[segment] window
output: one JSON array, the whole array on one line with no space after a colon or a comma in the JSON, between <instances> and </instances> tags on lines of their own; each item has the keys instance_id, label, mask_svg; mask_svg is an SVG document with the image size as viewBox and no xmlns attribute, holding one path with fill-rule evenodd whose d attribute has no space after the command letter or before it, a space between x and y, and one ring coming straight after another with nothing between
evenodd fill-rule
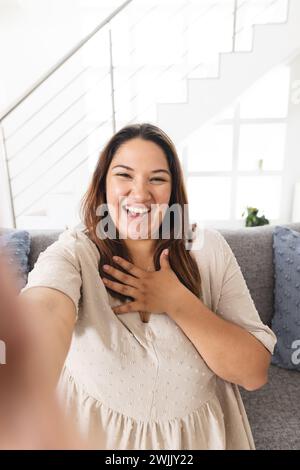
<instances>
[{"instance_id":1,"label":"window","mask_svg":"<svg viewBox=\"0 0 300 470\"><path fill-rule=\"evenodd\" d=\"M282 193L282 180L284 167L290 80L290 69L286 66L280 66L268 73L244 94L233 107L222 112L214 123L203 127L182 143L182 160L189 199L191 218L212 225L222 227L243 226L247 206L258 207L259 214L264 214L271 223L280 219L280 209Z\"/></svg>"},{"instance_id":2,"label":"window","mask_svg":"<svg viewBox=\"0 0 300 470\"><path fill-rule=\"evenodd\" d=\"M281 186L282 182L281 176L261 176L257 177L247 176L238 176L236 205L236 211L235 215L238 220L247 206L248 205L259 208L260 210L259 214L264 214L269 219L279 219L280 213Z\"/></svg>"},{"instance_id":3,"label":"window","mask_svg":"<svg viewBox=\"0 0 300 470\"><path fill-rule=\"evenodd\" d=\"M239 153L239 159L238 166L239 170L255 170L260 169L272 171L280 171L283 169L284 159L284 153L286 137L286 123L257 123L255 124L240 124Z\"/></svg>"},{"instance_id":4,"label":"window","mask_svg":"<svg viewBox=\"0 0 300 470\"><path fill-rule=\"evenodd\" d=\"M231 177L190 177L188 180L188 190L191 202L190 205L190 216L192 220L198 220L200 213L202 219L210 221L218 219L219 220L227 220L230 216L230 201L231 181Z\"/></svg>"},{"instance_id":5,"label":"window","mask_svg":"<svg viewBox=\"0 0 300 470\"><path fill-rule=\"evenodd\" d=\"M230 171L232 168L233 133L232 125L217 125L213 126L205 126L191 138L188 144L188 152L190 156L188 160L188 170L193 172L198 171Z\"/></svg>"}]
</instances>

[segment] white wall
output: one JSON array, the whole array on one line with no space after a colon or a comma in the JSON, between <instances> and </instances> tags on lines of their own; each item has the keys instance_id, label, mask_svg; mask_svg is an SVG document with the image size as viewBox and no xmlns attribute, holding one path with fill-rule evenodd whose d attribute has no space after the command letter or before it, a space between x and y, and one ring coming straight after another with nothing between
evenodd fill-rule
<instances>
[{"instance_id":1,"label":"white wall","mask_svg":"<svg viewBox=\"0 0 300 470\"><path fill-rule=\"evenodd\" d=\"M78 41L90 31L115 7L124 1L82 0L0 0L0 57L1 63L0 86L0 111L6 107L15 99L73 46ZM286 159L284 175L281 214L283 223L291 222L295 182L300 179L300 162L298 145L300 132L300 83L297 91L292 89L289 109ZM1 181L5 183L3 161L0 154L0 197L0 206L6 210L5 225L10 226L8 190ZM292 86L300 79L300 54L293 62L291 66ZM78 177L79 184L71 183L77 187L82 186L88 176L80 173ZM57 202L54 207L61 207L63 216L64 205ZM60 197L64 198L62 190L56 197L58 202ZM19 157L24 160L25 152ZM53 215L59 219L57 212ZM1 89L7 91L1 94ZM63 185L65 190L66 181Z\"/></svg>"},{"instance_id":2,"label":"white wall","mask_svg":"<svg viewBox=\"0 0 300 470\"><path fill-rule=\"evenodd\" d=\"M1 69L0 80L0 117L10 105L26 91L61 58L92 30L116 8L124 2L123 0L0 0L0 65Z\"/></svg>"},{"instance_id":3,"label":"white wall","mask_svg":"<svg viewBox=\"0 0 300 470\"><path fill-rule=\"evenodd\" d=\"M287 142L286 151L285 170L283 180L282 209L281 211L284 222L300 222L300 213L295 213L293 218L293 208L296 182L300 180L300 148L299 144L300 128L300 53L291 63L291 83L288 118Z\"/></svg>"},{"instance_id":4,"label":"white wall","mask_svg":"<svg viewBox=\"0 0 300 470\"><path fill-rule=\"evenodd\" d=\"M2 139L2 134L0 128L0 227L13 227L14 223L12 213L12 207L10 197L9 184L7 174L7 169L5 160L4 147Z\"/></svg>"}]
</instances>

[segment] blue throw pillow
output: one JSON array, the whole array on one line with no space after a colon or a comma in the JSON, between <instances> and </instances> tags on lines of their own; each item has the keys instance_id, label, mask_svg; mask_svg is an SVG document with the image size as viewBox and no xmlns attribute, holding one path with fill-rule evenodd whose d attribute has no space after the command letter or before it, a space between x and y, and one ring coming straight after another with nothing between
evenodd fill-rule
<instances>
[{"instance_id":1,"label":"blue throw pillow","mask_svg":"<svg viewBox=\"0 0 300 470\"><path fill-rule=\"evenodd\" d=\"M295 369L300 371L300 233L285 227L276 226L273 233L274 265L275 273L274 304L274 315L272 321L272 328L277 337L277 341L271 361L274 364L287 369Z\"/></svg>"},{"instance_id":2,"label":"blue throw pillow","mask_svg":"<svg viewBox=\"0 0 300 470\"><path fill-rule=\"evenodd\" d=\"M19 291L26 285L28 276L29 266L30 238L30 234L26 230L5 229L0 235L0 246L8 256L8 260L9 264L13 266L13 271L15 272L17 279L17 287Z\"/></svg>"}]
</instances>

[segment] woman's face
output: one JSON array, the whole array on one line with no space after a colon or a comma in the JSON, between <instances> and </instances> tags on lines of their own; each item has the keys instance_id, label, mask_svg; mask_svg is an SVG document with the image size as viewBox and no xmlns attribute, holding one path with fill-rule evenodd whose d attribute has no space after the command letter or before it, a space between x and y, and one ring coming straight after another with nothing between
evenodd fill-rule
<instances>
[{"instance_id":1,"label":"woman's face","mask_svg":"<svg viewBox=\"0 0 300 470\"><path fill-rule=\"evenodd\" d=\"M121 145L112 160L106 178L106 195L110 215L122 238L139 239L143 238L148 239L159 227L169 204L172 186L171 174L164 151L155 143L138 138L134 138Z\"/></svg>"}]
</instances>

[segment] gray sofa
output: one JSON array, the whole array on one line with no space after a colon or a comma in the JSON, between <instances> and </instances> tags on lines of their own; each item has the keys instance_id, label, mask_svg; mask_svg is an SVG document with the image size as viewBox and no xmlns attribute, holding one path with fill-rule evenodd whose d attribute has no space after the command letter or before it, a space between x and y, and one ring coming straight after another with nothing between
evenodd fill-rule
<instances>
[{"instance_id":1,"label":"gray sofa","mask_svg":"<svg viewBox=\"0 0 300 470\"><path fill-rule=\"evenodd\" d=\"M300 408L299 404L300 388L300 373L296 371L286 370L271 364L269 374L269 382L259 390L249 392L240 387L241 393L249 419L257 449L300 449ZM270 326L273 314L274 278L272 233L275 226L266 225L261 227L245 228L234 230L219 230L231 247L240 266L257 309L263 322ZM41 251L58 238L60 231L50 230L46 231L30 230L32 241L29 262L31 270ZM295 224L284 224L292 229L300 232L300 223Z\"/></svg>"}]
</instances>

